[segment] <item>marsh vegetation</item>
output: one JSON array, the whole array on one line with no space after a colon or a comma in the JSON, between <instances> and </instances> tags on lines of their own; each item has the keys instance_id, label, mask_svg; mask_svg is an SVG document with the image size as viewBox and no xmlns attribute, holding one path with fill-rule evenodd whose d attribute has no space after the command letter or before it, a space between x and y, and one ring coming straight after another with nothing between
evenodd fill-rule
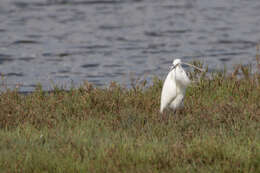
<instances>
[{"instance_id":1,"label":"marsh vegetation","mask_svg":"<svg viewBox=\"0 0 260 173\"><path fill-rule=\"evenodd\" d=\"M21 94L15 90L8 90L0 94L0 172L146 172L260 172L260 76L258 72L252 74L249 67L238 66L232 74L214 73L209 76L205 74L198 75L196 71L189 76L197 82L188 87L183 111L175 113L168 110L164 119L159 113L160 95L163 81L155 77L152 85L146 86L146 81L135 80L131 88L125 88L113 82L107 88L98 88L86 82L82 87L65 91L59 88L54 88L53 92L48 93L42 90L40 86L33 93L26 95Z\"/></svg>"}]
</instances>

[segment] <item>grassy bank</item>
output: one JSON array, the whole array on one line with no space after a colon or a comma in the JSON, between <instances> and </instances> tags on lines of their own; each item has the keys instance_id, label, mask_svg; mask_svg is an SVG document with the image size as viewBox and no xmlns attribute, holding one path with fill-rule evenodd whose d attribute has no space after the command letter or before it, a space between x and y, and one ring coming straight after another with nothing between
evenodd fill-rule
<instances>
[{"instance_id":1,"label":"grassy bank","mask_svg":"<svg viewBox=\"0 0 260 173\"><path fill-rule=\"evenodd\" d=\"M155 78L152 86L145 86L145 82L136 82L131 89L124 88L114 83L104 89L96 88L87 83L79 89L72 89L67 92L57 89L50 93L46 93L39 88L34 92L26 96L14 91L6 91L0 95L0 172L126 172L253 172L260 172L260 74L251 75L246 68L241 67L236 69L233 74L229 75L218 73L213 74L211 78L202 76L199 80L193 72L192 78L199 81L191 85L187 90L184 110L175 114L170 111L166 112L166 118L162 118L159 112L160 96L162 81ZM242 76L237 77L238 71L242 72Z\"/></svg>"}]
</instances>

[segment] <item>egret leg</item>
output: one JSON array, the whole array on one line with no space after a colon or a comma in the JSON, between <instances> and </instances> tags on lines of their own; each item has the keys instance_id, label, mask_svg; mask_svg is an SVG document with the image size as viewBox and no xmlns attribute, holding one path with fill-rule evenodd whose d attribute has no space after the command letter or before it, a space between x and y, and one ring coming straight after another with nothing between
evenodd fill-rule
<instances>
[{"instance_id":1,"label":"egret leg","mask_svg":"<svg viewBox=\"0 0 260 173\"><path fill-rule=\"evenodd\" d=\"M169 106L171 109L175 111L181 109L184 107L184 96L182 95L178 95L171 103ZM173 112L175 113L177 112Z\"/></svg>"},{"instance_id":2,"label":"egret leg","mask_svg":"<svg viewBox=\"0 0 260 173\"><path fill-rule=\"evenodd\" d=\"M163 122L167 121L168 117L167 116L167 110L164 110L163 114L162 112L161 114L160 118L161 116L160 121Z\"/></svg>"}]
</instances>

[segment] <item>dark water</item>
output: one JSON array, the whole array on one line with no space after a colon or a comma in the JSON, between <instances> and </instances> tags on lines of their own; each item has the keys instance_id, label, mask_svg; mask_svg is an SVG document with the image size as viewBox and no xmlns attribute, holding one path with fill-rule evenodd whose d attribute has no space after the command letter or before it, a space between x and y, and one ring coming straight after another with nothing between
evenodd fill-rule
<instances>
[{"instance_id":1,"label":"dark water","mask_svg":"<svg viewBox=\"0 0 260 173\"><path fill-rule=\"evenodd\" d=\"M21 91L31 91L37 83L41 83L46 90L52 88L53 84L70 86L72 84L77 86L85 80L101 86L108 84L112 80L128 85L131 72L136 76L145 77L149 80L152 76L156 75L162 78L166 75L168 68L174 57L181 58L186 61L197 60L202 61L209 66L210 70L219 70L226 66L229 70L236 64L255 64L256 44L260 41L260 0L221 0L215 1L197 0L79 0L0 0L0 72L4 78L0 83L12 88L19 84Z\"/></svg>"}]
</instances>

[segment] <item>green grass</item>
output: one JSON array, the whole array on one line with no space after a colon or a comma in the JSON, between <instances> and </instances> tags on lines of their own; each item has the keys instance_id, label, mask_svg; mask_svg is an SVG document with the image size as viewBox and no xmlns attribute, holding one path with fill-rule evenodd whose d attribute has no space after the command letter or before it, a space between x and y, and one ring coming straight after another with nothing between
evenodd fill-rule
<instances>
[{"instance_id":1,"label":"green grass","mask_svg":"<svg viewBox=\"0 0 260 173\"><path fill-rule=\"evenodd\" d=\"M190 74L193 79L199 81L190 86L187 90L184 111L175 113L168 110L164 119L159 113L160 97L162 81L155 77L152 86L146 86L144 82L135 82L130 90L113 82L106 89L96 88L87 83L80 88L67 91L57 88L51 93L44 92L40 87L33 93L25 96L14 90L1 93L0 98L0 172L88 172L206 172L250 172L255 173L260 171L260 75L247 73L248 68L238 67L232 75L226 75L222 73L215 73L208 77L202 75L200 79L196 73ZM243 74L238 76L239 70Z\"/></svg>"}]
</instances>

